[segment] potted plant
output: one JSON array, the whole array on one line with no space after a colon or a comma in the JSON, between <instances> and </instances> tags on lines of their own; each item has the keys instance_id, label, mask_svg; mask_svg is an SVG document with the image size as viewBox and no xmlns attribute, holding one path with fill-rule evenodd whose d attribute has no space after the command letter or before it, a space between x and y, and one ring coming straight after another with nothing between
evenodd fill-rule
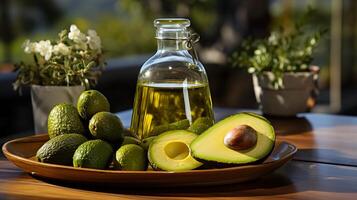
<instances>
[{"instance_id":1,"label":"potted plant","mask_svg":"<svg viewBox=\"0 0 357 200\"><path fill-rule=\"evenodd\" d=\"M47 132L47 117L49 112L55 104L66 102L75 104L80 93L84 90L96 84L98 79L105 64L102 55L101 39L94 30L88 30L87 35L81 32L76 25L71 25L69 32L66 29L61 31L57 40L52 41L48 40L44 40L37 42L31 42L27 39L23 45L24 52L33 56L33 63L26 63L22 62L14 66L17 72L17 77L13 85L15 90L21 91L21 87L26 86L31 86L31 95L35 127L36 133Z\"/></svg>"},{"instance_id":2,"label":"potted plant","mask_svg":"<svg viewBox=\"0 0 357 200\"><path fill-rule=\"evenodd\" d=\"M269 37L255 40L250 39L243 41L238 51L233 54L232 60L233 66L244 68L253 75L253 80L254 90L257 101L261 106L263 114L275 116L294 116L298 113L305 112L312 108L315 104L318 90L317 85L319 67L310 65L313 59L313 53L326 30L322 29L312 32L307 30L307 25L305 22L310 12L307 12L306 15L295 23L291 31L280 28L271 32Z\"/></svg>"}]
</instances>

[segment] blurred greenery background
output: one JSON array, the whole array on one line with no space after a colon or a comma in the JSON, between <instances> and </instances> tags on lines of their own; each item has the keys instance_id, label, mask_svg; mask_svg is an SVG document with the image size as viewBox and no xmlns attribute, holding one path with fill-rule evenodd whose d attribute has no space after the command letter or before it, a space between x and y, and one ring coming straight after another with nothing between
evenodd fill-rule
<instances>
[{"instance_id":1,"label":"blurred greenery background","mask_svg":"<svg viewBox=\"0 0 357 200\"><path fill-rule=\"evenodd\" d=\"M153 25L153 20L160 17L186 17L190 19L194 30L200 34L201 38L198 49L200 57L208 72L215 106L257 108L252 90L250 76L238 69L231 69L229 59L232 53L244 38L250 37L255 38L264 37L268 35L272 27L283 26L289 29L296 18L302 15L309 5L315 9L314 18L309 22L317 27L326 27L331 31L318 47L313 64L321 67L320 94L315 112L329 112L356 115L357 111L357 50L357 1L351 0L176 0L38 0L34 1L24 0L0 0L0 101L13 103L13 108L8 112L23 113L26 109L31 113L30 101L29 97L17 101L13 100L19 98L16 93L9 89L14 78L13 64L21 60L31 59L21 50L21 44L28 38L35 41L47 38L54 38L59 31L75 23L81 30L95 29L101 38L110 69L118 69L117 73L113 73L115 77L104 75L98 87L114 102L113 111L117 112L131 107L133 93L132 88L119 90L124 84L135 85L136 76L142 62L156 50L155 31ZM127 72L130 68L134 71L130 74L131 80L127 79ZM0 117L0 122L5 125L7 116ZM13 117L20 117L20 113ZM226 80L223 84L222 77Z\"/></svg>"},{"instance_id":2,"label":"blurred greenery background","mask_svg":"<svg viewBox=\"0 0 357 200\"><path fill-rule=\"evenodd\" d=\"M201 35L200 48L201 57L204 62L215 62L226 65L227 59L244 37L265 37L269 32L271 27L278 26L290 27L294 19L303 13L308 5L316 9L316 16L312 22L329 28L331 13L331 0L315 0L311 1L303 0L286 0L264 1L254 0L250 1L244 0L156 0L41 0L34 1L18 0L3 0L1 3L3 19L0 25L2 27L0 49L0 62L11 63L21 60L27 61L29 57L22 52L21 45L25 39L38 40L45 38L54 38L61 29L68 27L72 24L77 24L83 31L89 28L95 29L102 38L107 58L114 58L123 56L143 54L152 54L155 50L154 29L152 23L155 18L162 17L187 17L191 20L193 29ZM322 68L321 86L327 89L329 80L329 40L324 40L319 49L314 63ZM8 71L9 69L0 69L0 71Z\"/></svg>"},{"instance_id":3,"label":"blurred greenery background","mask_svg":"<svg viewBox=\"0 0 357 200\"><path fill-rule=\"evenodd\" d=\"M244 0L240 1L225 0L221 1L217 0L39 0L35 1L19 0L2 0L1 5L3 19L0 24L1 30L0 62L14 62L28 59L21 49L21 45L25 39L38 40L45 38L54 38L58 32L64 28L68 28L72 24L77 24L81 29L85 30L89 28L97 30L102 39L108 58L138 54L153 53L156 48L154 37L153 19L161 17L187 17L191 19L192 26L201 36L201 44L203 48L214 48L225 53L224 57L228 57L230 53L244 37L261 37L267 35L270 27L280 25L289 27L293 19L301 14L309 4L316 8L316 21L311 22L329 26L329 1L324 0L316 1L292 1L288 0L264 1L255 0L251 1ZM319 61L323 66L328 64ZM321 46L328 46L327 43ZM324 54L328 54L327 50Z\"/></svg>"}]
</instances>

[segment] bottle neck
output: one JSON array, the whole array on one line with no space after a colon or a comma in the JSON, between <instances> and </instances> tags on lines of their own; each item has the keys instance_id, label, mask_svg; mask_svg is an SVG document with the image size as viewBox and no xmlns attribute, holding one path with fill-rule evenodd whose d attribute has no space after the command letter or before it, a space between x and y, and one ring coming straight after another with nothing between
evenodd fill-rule
<instances>
[{"instance_id":1,"label":"bottle neck","mask_svg":"<svg viewBox=\"0 0 357 200\"><path fill-rule=\"evenodd\" d=\"M159 52L161 50L174 51L178 51L187 50L186 45L186 44L185 40L165 39L158 39L157 42Z\"/></svg>"}]
</instances>

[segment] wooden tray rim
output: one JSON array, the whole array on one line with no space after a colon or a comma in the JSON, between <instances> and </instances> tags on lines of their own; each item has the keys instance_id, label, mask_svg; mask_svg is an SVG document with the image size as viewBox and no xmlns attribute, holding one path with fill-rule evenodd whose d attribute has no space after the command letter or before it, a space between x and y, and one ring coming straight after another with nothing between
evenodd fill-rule
<instances>
[{"instance_id":1,"label":"wooden tray rim","mask_svg":"<svg viewBox=\"0 0 357 200\"><path fill-rule=\"evenodd\" d=\"M231 172L237 170L267 166L272 165L277 162L283 161L287 159L290 160L297 151L298 150L296 146L288 142L282 141L276 141L275 145L283 143L287 144L291 150L288 154L284 155L281 159L268 162L264 163L243 165L239 166L222 168L206 169L199 169L175 172L171 171L133 171L113 170L107 169L103 170L99 169L83 168L77 168L69 166L53 164L43 163L30 159L19 156L12 153L8 150L8 146L12 143L20 142L24 143L26 142L30 143L35 142L39 142L45 140L49 136L46 134L41 134L39 135L29 136L15 139L7 142L2 146L2 150L7 159L14 163L14 160L20 161L20 162L42 167L46 167L45 166L58 169L71 170L75 170L87 172L91 172L113 174L111 173L120 174L181 174L200 173L202 174L216 172Z\"/></svg>"}]
</instances>

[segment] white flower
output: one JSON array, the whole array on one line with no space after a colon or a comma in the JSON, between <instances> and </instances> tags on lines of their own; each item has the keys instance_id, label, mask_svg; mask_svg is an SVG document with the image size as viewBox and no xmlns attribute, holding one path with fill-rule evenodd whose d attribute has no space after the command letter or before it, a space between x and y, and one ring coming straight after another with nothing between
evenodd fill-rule
<instances>
[{"instance_id":1,"label":"white flower","mask_svg":"<svg viewBox=\"0 0 357 200\"><path fill-rule=\"evenodd\" d=\"M26 40L23 44L22 47L24 50L24 52L28 54L36 52L35 51L35 43L30 42L30 40Z\"/></svg>"},{"instance_id":2,"label":"white flower","mask_svg":"<svg viewBox=\"0 0 357 200\"><path fill-rule=\"evenodd\" d=\"M98 36L96 31L94 30L88 30L88 32L87 41L90 48L91 49L96 51L100 53L101 51L101 40L99 36Z\"/></svg>"},{"instance_id":3,"label":"white flower","mask_svg":"<svg viewBox=\"0 0 357 200\"><path fill-rule=\"evenodd\" d=\"M57 55L60 54L64 55L68 55L70 54L70 50L68 46L67 47L64 43L60 43L56 45L53 48L53 53Z\"/></svg>"},{"instance_id":4,"label":"white flower","mask_svg":"<svg viewBox=\"0 0 357 200\"><path fill-rule=\"evenodd\" d=\"M71 25L70 28L70 32L68 34L68 38L72 40L76 43L77 43L77 47L82 48L80 49L85 49L87 48L86 43L86 39L87 41L85 34L81 33L77 26L75 25Z\"/></svg>"},{"instance_id":5,"label":"white flower","mask_svg":"<svg viewBox=\"0 0 357 200\"><path fill-rule=\"evenodd\" d=\"M277 33L276 32L272 32L268 39L268 42L273 45L277 45L278 43L278 37L279 37Z\"/></svg>"},{"instance_id":6,"label":"white flower","mask_svg":"<svg viewBox=\"0 0 357 200\"><path fill-rule=\"evenodd\" d=\"M35 51L45 58L46 61L50 59L52 55L52 52L53 48L51 44L50 40L45 40L47 41L41 41L37 43L35 43Z\"/></svg>"},{"instance_id":7,"label":"white flower","mask_svg":"<svg viewBox=\"0 0 357 200\"><path fill-rule=\"evenodd\" d=\"M86 54L85 51L79 51L79 53L82 57L83 56Z\"/></svg>"}]
</instances>

